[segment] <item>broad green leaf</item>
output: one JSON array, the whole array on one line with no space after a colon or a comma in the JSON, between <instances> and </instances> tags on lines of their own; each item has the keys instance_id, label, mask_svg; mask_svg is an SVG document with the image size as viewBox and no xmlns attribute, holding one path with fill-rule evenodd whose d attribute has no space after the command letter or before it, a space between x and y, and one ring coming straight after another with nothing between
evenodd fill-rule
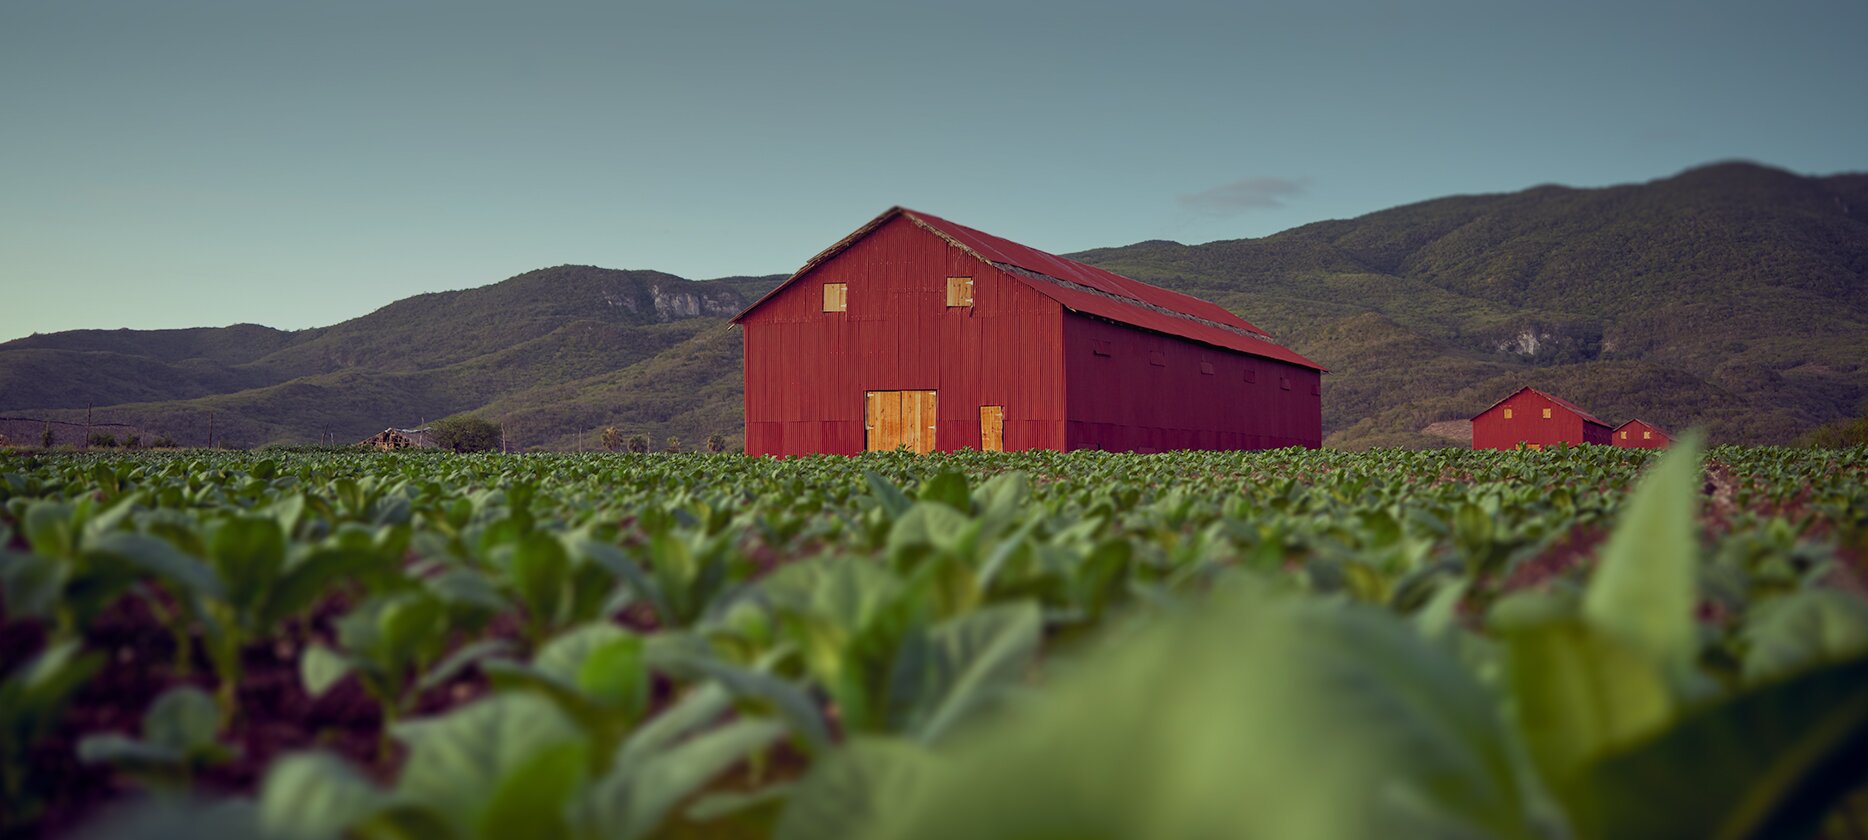
<instances>
[{"instance_id":1,"label":"broad green leaf","mask_svg":"<svg viewBox=\"0 0 1868 840\"><path fill-rule=\"evenodd\" d=\"M220 710L214 698L198 688L184 686L167 690L152 703L143 720L143 738L150 743L172 749L184 755L200 754L215 746L221 720Z\"/></svg>"},{"instance_id":2,"label":"broad green leaf","mask_svg":"<svg viewBox=\"0 0 1868 840\"><path fill-rule=\"evenodd\" d=\"M382 561L368 553L349 549L322 549L314 552L301 561L286 568L270 591L258 619L262 626L274 625L309 608L328 592L336 581L367 570Z\"/></svg>"},{"instance_id":3,"label":"broad green leaf","mask_svg":"<svg viewBox=\"0 0 1868 840\"><path fill-rule=\"evenodd\" d=\"M642 640L634 635L603 642L589 651L574 677L575 683L582 692L608 708L617 709L633 719L642 713L647 704L648 676Z\"/></svg>"},{"instance_id":4,"label":"broad green leaf","mask_svg":"<svg viewBox=\"0 0 1868 840\"><path fill-rule=\"evenodd\" d=\"M533 621L549 625L557 620L564 598L570 571L570 560L561 542L554 536L544 533L533 533L522 539L513 552L510 569L512 584Z\"/></svg>"},{"instance_id":5,"label":"broad green leaf","mask_svg":"<svg viewBox=\"0 0 1868 840\"><path fill-rule=\"evenodd\" d=\"M1656 663L1665 670L1667 678L1678 684L1686 683L1698 653L1698 634L1694 624L1698 546L1695 517L1701 480L1699 435L1683 435L1638 484L1620 518L1588 586L1583 605L1583 615L1590 624L1618 640L1627 649Z\"/></svg>"},{"instance_id":6,"label":"broad green leaf","mask_svg":"<svg viewBox=\"0 0 1868 840\"><path fill-rule=\"evenodd\" d=\"M170 746L152 743L115 733L85 735L77 744L77 754L80 761L90 764L107 764L122 772L133 775L141 775L174 771L182 765L186 758L182 752Z\"/></svg>"},{"instance_id":7,"label":"broad green leaf","mask_svg":"<svg viewBox=\"0 0 1868 840\"><path fill-rule=\"evenodd\" d=\"M1155 623L1071 667L1044 693L955 742L951 751L854 836L869 838L1193 837L1538 836L1493 696L1448 655L1427 645L1394 616L1371 608L1348 609L1226 594L1214 598L1196 614Z\"/></svg>"},{"instance_id":8,"label":"broad green leaf","mask_svg":"<svg viewBox=\"0 0 1868 840\"><path fill-rule=\"evenodd\" d=\"M543 745L511 770L499 781L477 822L475 836L487 840L523 837L550 840L572 836L567 814L572 799L580 794L585 784L589 762L588 748L583 742L569 741Z\"/></svg>"},{"instance_id":9,"label":"broad green leaf","mask_svg":"<svg viewBox=\"0 0 1868 840\"><path fill-rule=\"evenodd\" d=\"M883 477L872 471L867 471L865 475L871 494L891 520L898 517L910 508L913 502L900 489Z\"/></svg>"},{"instance_id":10,"label":"broad green leaf","mask_svg":"<svg viewBox=\"0 0 1868 840\"><path fill-rule=\"evenodd\" d=\"M1442 583L1435 591L1425 606L1415 613L1413 620L1416 628L1425 639L1443 641L1451 637L1458 629L1458 608L1470 586L1470 582L1465 580L1455 580Z\"/></svg>"},{"instance_id":11,"label":"broad green leaf","mask_svg":"<svg viewBox=\"0 0 1868 840\"><path fill-rule=\"evenodd\" d=\"M72 568L70 564L53 557L25 554L0 550L0 601L4 606L8 616L20 618L45 618L53 616L69 579Z\"/></svg>"},{"instance_id":12,"label":"broad green leaf","mask_svg":"<svg viewBox=\"0 0 1868 840\"><path fill-rule=\"evenodd\" d=\"M963 514L971 514L971 496L966 476L958 472L948 471L926 480L922 483L918 496L919 500L943 504Z\"/></svg>"},{"instance_id":13,"label":"broad green leaf","mask_svg":"<svg viewBox=\"0 0 1868 840\"><path fill-rule=\"evenodd\" d=\"M786 729L781 723L759 720L738 720L697 735L682 743L643 757L639 764L618 764L609 777L600 782L595 792L597 824L606 826L608 835L619 838L641 838L658 828L675 807L726 770L781 738Z\"/></svg>"},{"instance_id":14,"label":"broad green leaf","mask_svg":"<svg viewBox=\"0 0 1868 840\"><path fill-rule=\"evenodd\" d=\"M808 749L816 754L830 746L830 733L818 704L803 688L768 672L724 661L704 650L689 650L673 645L655 646L649 653L649 662L656 668L680 678L711 678L737 698L763 701L784 718Z\"/></svg>"},{"instance_id":15,"label":"broad green leaf","mask_svg":"<svg viewBox=\"0 0 1868 840\"><path fill-rule=\"evenodd\" d=\"M1599 823L1583 826L1592 835L1608 838L1690 837L1723 840L1812 837L1836 803L1868 784L1868 657L1858 657L1804 671L1781 681L1759 685L1694 711L1661 736L1603 759L1589 774L1591 798L1598 804Z\"/></svg>"},{"instance_id":16,"label":"broad green leaf","mask_svg":"<svg viewBox=\"0 0 1868 840\"><path fill-rule=\"evenodd\" d=\"M625 768L645 762L653 756L679 742L694 732L718 720L732 707L732 697L723 687L710 682L691 689L676 702L640 726L621 744L615 759L615 767Z\"/></svg>"},{"instance_id":17,"label":"broad green leaf","mask_svg":"<svg viewBox=\"0 0 1868 840\"><path fill-rule=\"evenodd\" d=\"M358 774L348 763L331 754L314 752L290 754L273 762L268 768L259 794L259 822L266 833L281 840L335 840L387 805L388 796Z\"/></svg>"},{"instance_id":18,"label":"broad green leaf","mask_svg":"<svg viewBox=\"0 0 1868 840\"><path fill-rule=\"evenodd\" d=\"M672 622L677 618L674 609L659 585L641 566L620 548L612 544L590 539L573 540L574 548L588 559L600 565L622 580L640 597L647 601L662 622Z\"/></svg>"},{"instance_id":19,"label":"broad green leaf","mask_svg":"<svg viewBox=\"0 0 1868 840\"><path fill-rule=\"evenodd\" d=\"M79 640L69 640L53 644L19 669L7 674L0 684L0 724L6 727L7 741L12 748L18 748L35 740L54 725L59 714L72 695L104 665L103 654L85 650Z\"/></svg>"},{"instance_id":20,"label":"broad green leaf","mask_svg":"<svg viewBox=\"0 0 1868 840\"><path fill-rule=\"evenodd\" d=\"M1042 629L1041 611L1036 603L1028 601L991 607L950 620L930 631L925 671L903 676L902 692L914 699L908 729L926 743L937 743L959 724L1000 698L1007 689L1022 682L1036 657Z\"/></svg>"},{"instance_id":21,"label":"broad green leaf","mask_svg":"<svg viewBox=\"0 0 1868 840\"><path fill-rule=\"evenodd\" d=\"M425 581L426 589L444 602L454 606L475 608L495 613L506 609L511 605L494 584L481 573L463 568L454 568Z\"/></svg>"},{"instance_id":22,"label":"broad green leaf","mask_svg":"<svg viewBox=\"0 0 1868 840\"><path fill-rule=\"evenodd\" d=\"M774 840L830 840L875 837L876 824L916 793L926 766L937 759L913 741L883 737L857 737L815 763L789 795L774 832Z\"/></svg>"},{"instance_id":23,"label":"broad green leaf","mask_svg":"<svg viewBox=\"0 0 1868 840\"><path fill-rule=\"evenodd\" d=\"M174 840L178 838L213 838L217 840L274 840L273 836L261 830L255 806L250 800L233 798L205 801L166 796L145 798L106 812L87 824L77 836L85 838L108 838L112 840Z\"/></svg>"},{"instance_id":24,"label":"broad green leaf","mask_svg":"<svg viewBox=\"0 0 1868 840\"><path fill-rule=\"evenodd\" d=\"M71 506L60 502L41 500L32 502L26 509L22 521L22 533L34 553L45 556L66 558L74 555L77 547L77 528L73 522L73 510Z\"/></svg>"},{"instance_id":25,"label":"broad green leaf","mask_svg":"<svg viewBox=\"0 0 1868 840\"><path fill-rule=\"evenodd\" d=\"M1751 682L1781 677L1801 669L1842 659L1868 650L1868 603L1857 597L1833 590L1803 590L1775 600L1757 608L1744 627L1744 636L1749 648L1744 655L1744 676Z\"/></svg>"},{"instance_id":26,"label":"broad green leaf","mask_svg":"<svg viewBox=\"0 0 1868 840\"><path fill-rule=\"evenodd\" d=\"M791 783L774 783L749 791L727 791L702 794L682 813L690 821L709 822L783 803L793 790Z\"/></svg>"},{"instance_id":27,"label":"broad green leaf","mask_svg":"<svg viewBox=\"0 0 1868 840\"><path fill-rule=\"evenodd\" d=\"M465 670L491 657L502 655L514 649L513 643L505 639L491 638L477 641L461 646L441 661L426 669L415 683L416 693L427 692L453 681Z\"/></svg>"},{"instance_id":28,"label":"broad green leaf","mask_svg":"<svg viewBox=\"0 0 1868 840\"><path fill-rule=\"evenodd\" d=\"M632 638L629 631L613 623L601 622L575 627L564 631L542 645L532 659L532 666L569 686L576 686L579 676L592 652L612 642Z\"/></svg>"},{"instance_id":29,"label":"broad green leaf","mask_svg":"<svg viewBox=\"0 0 1868 840\"><path fill-rule=\"evenodd\" d=\"M895 520L888 537L887 551L894 554L912 546L926 545L941 549L954 549L978 532L978 524L965 514L944 503L923 501L914 504Z\"/></svg>"},{"instance_id":30,"label":"broad green leaf","mask_svg":"<svg viewBox=\"0 0 1868 840\"><path fill-rule=\"evenodd\" d=\"M1575 810L1588 806L1580 789L1585 768L1601 757L1661 732L1673 719L1676 705L1661 668L1620 641L1580 621L1568 620L1517 630L1507 635L1506 680L1515 720L1546 783Z\"/></svg>"},{"instance_id":31,"label":"broad green leaf","mask_svg":"<svg viewBox=\"0 0 1868 840\"><path fill-rule=\"evenodd\" d=\"M443 643L447 630L447 617L441 603L423 593L406 593L387 600L377 615L377 644L370 654L382 667L400 669L426 661Z\"/></svg>"},{"instance_id":32,"label":"broad green leaf","mask_svg":"<svg viewBox=\"0 0 1868 840\"><path fill-rule=\"evenodd\" d=\"M1011 521L1019 514L1029 498L1029 479L1024 472L1015 471L998 474L984 481L974 492L974 499L979 509L979 519L995 528Z\"/></svg>"},{"instance_id":33,"label":"broad green leaf","mask_svg":"<svg viewBox=\"0 0 1868 840\"><path fill-rule=\"evenodd\" d=\"M556 744L581 740L584 735L547 700L529 694L504 693L481 699L437 717L395 724L391 732L410 749L395 790L398 796L425 803L451 820L463 834L478 823L480 813L504 779L540 750Z\"/></svg>"},{"instance_id":34,"label":"broad green leaf","mask_svg":"<svg viewBox=\"0 0 1868 840\"><path fill-rule=\"evenodd\" d=\"M225 601L243 611L258 610L284 567L286 546L284 533L276 519L237 516L220 521L211 531L208 542L209 552L216 573L225 587Z\"/></svg>"},{"instance_id":35,"label":"broad green leaf","mask_svg":"<svg viewBox=\"0 0 1868 840\"><path fill-rule=\"evenodd\" d=\"M173 582L182 588L184 593L219 599L228 597L222 577L212 569L162 539L132 532L116 531L101 535L87 544L86 554L108 557L139 571Z\"/></svg>"}]
</instances>

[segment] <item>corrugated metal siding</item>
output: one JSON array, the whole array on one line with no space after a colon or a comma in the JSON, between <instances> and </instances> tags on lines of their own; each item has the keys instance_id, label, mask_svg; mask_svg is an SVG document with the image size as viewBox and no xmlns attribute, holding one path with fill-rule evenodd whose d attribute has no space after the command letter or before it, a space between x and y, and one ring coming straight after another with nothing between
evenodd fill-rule
<instances>
[{"instance_id":1,"label":"corrugated metal siding","mask_svg":"<svg viewBox=\"0 0 1868 840\"><path fill-rule=\"evenodd\" d=\"M854 454L864 450L864 396L867 391L937 390L936 447L945 450L980 447L979 407L1003 405L1005 449L1063 448L1063 386L1057 347L1062 343L1060 305L903 218L896 217L815 267L743 316L748 454L794 455L820 452ZM973 276L976 302L971 308L945 306L945 283L948 276ZM848 283L848 311L822 313L822 285L829 282Z\"/></svg>"},{"instance_id":2,"label":"corrugated metal siding","mask_svg":"<svg viewBox=\"0 0 1868 840\"><path fill-rule=\"evenodd\" d=\"M1151 285L1092 266L1042 251L918 211L901 209L909 217L918 219L967 246L991 262L1013 265L1033 272L1083 285L1110 294L1136 300L1264 335L1262 330L1214 303Z\"/></svg>"},{"instance_id":3,"label":"corrugated metal siding","mask_svg":"<svg viewBox=\"0 0 1868 840\"><path fill-rule=\"evenodd\" d=\"M1148 452L1176 449L1260 449L1290 446L1321 446L1320 372L1311 368L1228 351L1072 313L1062 315L1067 414L1066 447Z\"/></svg>"},{"instance_id":4,"label":"corrugated metal siding","mask_svg":"<svg viewBox=\"0 0 1868 840\"><path fill-rule=\"evenodd\" d=\"M1610 428L1603 424L1586 420L1584 414L1572 409L1571 404L1532 389L1522 389L1473 418L1472 445L1474 449L1515 449L1520 443L1541 446L1553 446L1563 442L1572 445L1594 444L1608 445ZM1552 416L1547 419L1542 416L1545 409L1550 409ZM1508 408L1513 416L1508 419L1504 416Z\"/></svg>"},{"instance_id":5,"label":"corrugated metal siding","mask_svg":"<svg viewBox=\"0 0 1868 840\"><path fill-rule=\"evenodd\" d=\"M886 225L893 225L904 219L993 266L1070 309L1207 344L1319 369L1320 365L1273 341L1264 331L1214 303L1161 288L1096 267L1044 252L930 215L895 206L808 261L800 271L736 316L734 322L742 322L802 279Z\"/></svg>"}]
</instances>

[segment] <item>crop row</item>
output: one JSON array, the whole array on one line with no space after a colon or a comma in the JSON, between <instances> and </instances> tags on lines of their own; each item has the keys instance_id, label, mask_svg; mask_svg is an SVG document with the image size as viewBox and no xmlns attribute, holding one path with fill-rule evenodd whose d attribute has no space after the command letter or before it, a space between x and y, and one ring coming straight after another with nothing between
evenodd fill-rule
<instances>
[{"instance_id":1,"label":"crop row","mask_svg":"<svg viewBox=\"0 0 1868 840\"><path fill-rule=\"evenodd\" d=\"M101 777L151 795L122 827L176 824L243 836L636 837L705 830L722 837L1531 835L1795 833L1848 822L1868 734L1868 610L1860 595L1868 535L1868 450L1713 449L1703 458L1690 441L1656 469L1652 453L1604 448L1527 452L1014 453L775 460L712 455L492 456L193 453L102 456L0 456L5 830L63 828L98 804L70 792ZM312 723L333 706L365 708L336 722ZM291 685L262 695L283 667Z\"/></svg>"}]
</instances>

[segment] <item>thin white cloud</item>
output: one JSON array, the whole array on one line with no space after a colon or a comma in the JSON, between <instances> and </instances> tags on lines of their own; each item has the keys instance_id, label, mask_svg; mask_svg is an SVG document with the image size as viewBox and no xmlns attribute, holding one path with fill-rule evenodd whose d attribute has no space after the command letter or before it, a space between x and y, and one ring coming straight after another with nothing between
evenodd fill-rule
<instances>
[{"instance_id":1,"label":"thin white cloud","mask_svg":"<svg viewBox=\"0 0 1868 840\"><path fill-rule=\"evenodd\" d=\"M1292 179L1273 177L1254 177L1240 180L1202 191L1178 196L1177 201L1184 208L1212 215L1227 216L1240 214L1256 209L1284 207L1286 199L1304 194L1308 185L1308 179Z\"/></svg>"}]
</instances>

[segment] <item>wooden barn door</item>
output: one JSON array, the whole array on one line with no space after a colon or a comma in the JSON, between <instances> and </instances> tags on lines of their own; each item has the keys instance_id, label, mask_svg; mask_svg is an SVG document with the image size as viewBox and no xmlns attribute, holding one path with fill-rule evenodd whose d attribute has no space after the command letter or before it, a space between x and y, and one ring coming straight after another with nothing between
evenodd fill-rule
<instances>
[{"instance_id":1,"label":"wooden barn door","mask_svg":"<svg viewBox=\"0 0 1868 840\"><path fill-rule=\"evenodd\" d=\"M981 451L997 452L1004 451L1003 442L1003 406L980 406Z\"/></svg>"},{"instance_id":2,"label":"wooden barn door","mask_svg":"<svg viewBox=\"0 0 1868 840\"><path fill-rule=\"evenodd\" d=\"M869 391L866 396L866 450L871 451L889 451L905 446L918 455L934 450L936 429L936 391Z\"/></svg>"}]
</instances>

